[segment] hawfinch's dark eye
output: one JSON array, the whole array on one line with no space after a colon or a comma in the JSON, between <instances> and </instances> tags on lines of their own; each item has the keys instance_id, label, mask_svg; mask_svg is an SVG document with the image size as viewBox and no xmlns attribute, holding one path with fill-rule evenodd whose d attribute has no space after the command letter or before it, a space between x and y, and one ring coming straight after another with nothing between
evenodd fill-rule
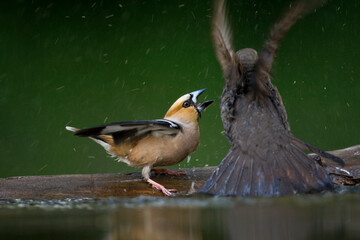
<instances>
[{"instance_id":1,"label":"hawfinch's dark eye","mask_svg":"<svg viewBox=\"0 0 360 240\"><path fill-rule=\"evenodd\" d=\"M182 106L184 107L182 108L187 108L191 106L191 104L190 100L188 100L184 102Z\"/></svg>"}]
</instances>

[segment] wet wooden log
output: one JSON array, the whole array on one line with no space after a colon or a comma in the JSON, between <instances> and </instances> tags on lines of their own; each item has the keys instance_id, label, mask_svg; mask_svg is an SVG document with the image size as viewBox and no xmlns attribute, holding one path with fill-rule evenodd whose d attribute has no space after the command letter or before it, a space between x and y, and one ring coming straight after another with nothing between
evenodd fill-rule
<instances>
[{"instance_id":1,"label":"wet wooden log","mask_svg":"<svg viewBox=\"0 0 360 240\"><path fill-rule=\"evenodd\" d=\"M31 176L0 178L0 199L12 199L16 198L29 199L53 199L76 198L95 198L118 197L135 197L140 195L163 196L162 193L151 188L151 186L142 180L140 172L135 173L99 174L54 175L50 176ZM329 152L340 157L345 161L345 165L342 169L336 168L330 160L318 158L317 160L324 166L331 176L335 184L354 185L360 184L360 145L348 148ZM202 185L207 179L216 167L199 168L183 169L187 174L179 176L158 175L151 178L169 188L178 190L178 195L183 195L191 193Z\"/></svg>"}]
</instances>

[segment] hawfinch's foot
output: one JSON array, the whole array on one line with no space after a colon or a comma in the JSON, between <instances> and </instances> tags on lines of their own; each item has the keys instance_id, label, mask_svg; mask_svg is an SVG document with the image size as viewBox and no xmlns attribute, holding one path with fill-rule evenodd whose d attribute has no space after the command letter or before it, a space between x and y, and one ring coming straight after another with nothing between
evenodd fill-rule
<instances>
[{"instance_id":1,"label":"hawfinch's foot","mask_svg":"<svg viewBox=\"0 0 360 240\"><path fill-rule=\"evenodd\" d=\"M153 188L154 188L161 191L167 196L172 196L172 193L170 192L175 192L178 190L174 189L168 189L166 188L162 185L150 179L148 179L147 182L151 184Z\"/></svg>"},{"instance_id":2,"label":"hawfinch's foot","mask_svg":"<svg viewBox=\"0 0 360 240\"><path fill-rule=\"evenodd\" d=\"M175 171L173 170L161 168L157 169L152 168L154 169L151 169L151 171L152 171L156 174L164 174L176 176L182 175L186 175L186 172L184 171L179 170Z\"/></svg>"}]
</instances>

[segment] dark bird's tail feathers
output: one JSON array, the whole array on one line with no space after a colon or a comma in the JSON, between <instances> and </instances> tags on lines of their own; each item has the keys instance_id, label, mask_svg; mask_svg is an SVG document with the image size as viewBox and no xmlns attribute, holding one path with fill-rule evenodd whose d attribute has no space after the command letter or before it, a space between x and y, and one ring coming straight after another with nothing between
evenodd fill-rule
<instances>
[{"instance_id":1,"label":"dark bird's tail feathers","mask_svg":"<svg viewBox=\"0 0 360 240\"><path fill-rule=\"evenodd\" d=\"M216 169L211 176L198 192L223 196L279 196L300 193L309 193L332 189L332 181L325 169L312 159L306 155L297 144L289 143L290 144L277 145L277 148L267 152L266 156L260 156L257 154L248 152L239 148L231 149L227 155Z\"/></svg>"}]
</instances>

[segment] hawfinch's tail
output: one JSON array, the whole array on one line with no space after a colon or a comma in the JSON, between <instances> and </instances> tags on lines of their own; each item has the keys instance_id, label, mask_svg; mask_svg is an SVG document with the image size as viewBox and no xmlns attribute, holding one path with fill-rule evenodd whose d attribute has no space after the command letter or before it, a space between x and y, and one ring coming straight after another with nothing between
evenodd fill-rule
<instances>
[{"instance_id":1,"label":"hawfinch's tail","mask_svg":"<svg viewBox=\"0 0 360 240\"><path fill-rule=\"evenodd\" d=\"M108 139L106 139L100 135L99 136L95 136L89 137L90 139L94 141L100 145L112 156L114 155L110 150L111 145L106 140ZM80 129L73 127L69 126L65 126L66 130L73 132L75 132L75 133L80 130ZM108 138L111 138L111 136L108 136Z\"/></svg>"}]
</instances>

